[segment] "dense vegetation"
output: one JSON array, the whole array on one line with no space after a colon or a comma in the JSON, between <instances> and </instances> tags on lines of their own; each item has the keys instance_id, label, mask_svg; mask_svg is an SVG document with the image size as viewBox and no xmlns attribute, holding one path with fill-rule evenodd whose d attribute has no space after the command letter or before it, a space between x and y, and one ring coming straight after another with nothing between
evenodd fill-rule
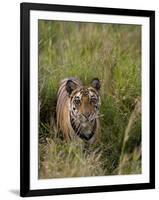
<instances>
[{"instance_id":1,"label":"dense vegetation","mask_svg":"<svg viewBox=\"0 0 159 200\"><path fill-rule=\"evenodd\" d=\"M45 21L41 20L39 22L39 110L40 114L39 127L39 178L67 177L80 176L89 176L121 174L132 174L141 173L141 114L140 110L141 86L141 26L134 25L105 24L66 22ZM58 136L55 124L54 118L56 95L58 87L59 81L69 76L78 77L84 84L88 85L93 77L98 77L101 82L101 88L100 92L101 98L101 105L100 112L104 116L100 119L101 125L101 130L98 141L94 144L90 146L82 143L73 142L67 143Z\"/></svg>"}]
</instances>

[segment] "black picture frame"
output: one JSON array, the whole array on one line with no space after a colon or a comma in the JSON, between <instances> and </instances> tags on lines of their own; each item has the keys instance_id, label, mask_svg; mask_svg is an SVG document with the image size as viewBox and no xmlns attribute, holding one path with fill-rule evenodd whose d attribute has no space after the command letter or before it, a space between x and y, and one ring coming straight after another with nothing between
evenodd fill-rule
<instances>
[{"instance_id":1,"label":"black picture frame","mask_svg":"<svg viewBox=\"0 0 159 200\"><path fill-rule=\"evenodd\" d=\"M20 119L21 117L20 126L20 130L21 134L20 138L20 195L23 197L31 196L48 195L72 194L83 193L91 193L102 192L115 191L132 190L147 189L151 189L155 188L155 11L145 10L118 9L116 8L92 7L75 6L67 5L53 5L45 4L25 3L21 3L20 8L20 12L21 14L20 19L21 31L20 29L21 39L21 47L20 45L21 53L21 60L20 65L21 69L20 94L21 92ZM30 185L30 102L30 61L30 43L29 45L30 37L30 10L45 11L51 11L68 12L101 14L114 15L121 16L119 15L128 16L148 17L150 21L150 56L150 72L149 76L150 80L150 118L149 116L150 124L150 128L149 133L150 139L149 143L150 147L150 164L149 162L150 170L150 179L148 183L125 184L117 185L90 186L86 187L60 188L30 190Z\"/></svg>"}]
</instances>

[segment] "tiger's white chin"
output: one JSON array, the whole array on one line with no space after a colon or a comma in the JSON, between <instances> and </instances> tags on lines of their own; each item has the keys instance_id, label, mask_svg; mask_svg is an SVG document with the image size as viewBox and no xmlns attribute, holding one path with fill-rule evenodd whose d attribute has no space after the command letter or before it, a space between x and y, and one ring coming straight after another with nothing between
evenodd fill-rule
<instances>
[{"instance_id":1,"label":"tiger's white chin","mask_svg":"<svg viewBox=\"0 0 159 200\"><path fill-rule=\"evenodd\" d=\"M83 127L85 129L90 129L92 127L91 123L87 122L83 122L82 124L81 122L81 127Z\"/></svg>"},{"instance_id":2,"label":"tiger's white chin","mask_svg":"<svg viewBox=\"0 0 159 200\"><path fill-rule=\"evenodd\" d=\"M92 125L91 125L87 123L82 123L81 128L82 128L81 132L82 132L86 135L88 135L92 133Z\"/></svg>"}]
</instances>

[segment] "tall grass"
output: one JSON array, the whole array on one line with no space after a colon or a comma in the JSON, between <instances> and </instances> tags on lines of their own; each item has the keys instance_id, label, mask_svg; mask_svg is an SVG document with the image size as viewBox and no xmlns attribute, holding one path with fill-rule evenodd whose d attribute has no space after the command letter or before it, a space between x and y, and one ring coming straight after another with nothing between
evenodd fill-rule
<instances>
[{"instance_id":1,"label":"tall grass","mask_svg":"<svg viewBox=\"0 0 159 200\"><path fill-rule=\"evenodd\" d=\"M39 110L40 114L39 129L39 178L67 177L80 176L91 176L121 174L130 174L141 173L141 157L140 153L141 145L141 113L137 114L133 120L132 125L129 130L129 139L124 143L125 133L128 127L136 106L136 102L140 99L141 93L141 26L135 25L102 24L94 23L60 22L54 21L39 20ZM98 77L101 82L101 88L100 92L101 98L101 105L100 112L105 115L100 119L101 127L101 131L99 135L98 141L94 144L88 147L85 144L76 142L66 143L59 138L53 118L55 110L56 93L58 88L59 81L67 77L78 77L84 84L88 85L93 77Z\"/></svg>"}]
</instances>

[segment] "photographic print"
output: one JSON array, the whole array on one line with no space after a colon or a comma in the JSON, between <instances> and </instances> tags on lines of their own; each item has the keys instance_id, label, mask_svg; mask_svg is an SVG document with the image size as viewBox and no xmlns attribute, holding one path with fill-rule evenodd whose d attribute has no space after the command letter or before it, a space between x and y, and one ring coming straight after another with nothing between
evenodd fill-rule
<instances>
[{"instance_id":1,"label":"photographic print","mask_svg":"<svg viewBox=\"0 0 159 200\"><path fill-rule=\"evenodd\" d=\"M39 56L38 74L39 82L39 155L39 178L47 178L93 176L99 176L123 174L137 174L141 173L141 163L142 159L141 146L141 45L141 25L106 24L73 22L63 22L39 20L38 25L38 32L39 38L38 42Z\"/></svg>"},{"instance_id":2,"label":"photographic print","mask_svg":"<svg viewBox=\"0 0 159 200\"><path fill-rule=\"evenodd\" d=\"M22 3L21 8L21 44L22 48L21 57L21 121L21 195L26 196L75 193L138 189L154 188L154 118L152 102L154 101L154 11L145 11L99 8L37 4Z\"/></svg>"}]
</instances>

